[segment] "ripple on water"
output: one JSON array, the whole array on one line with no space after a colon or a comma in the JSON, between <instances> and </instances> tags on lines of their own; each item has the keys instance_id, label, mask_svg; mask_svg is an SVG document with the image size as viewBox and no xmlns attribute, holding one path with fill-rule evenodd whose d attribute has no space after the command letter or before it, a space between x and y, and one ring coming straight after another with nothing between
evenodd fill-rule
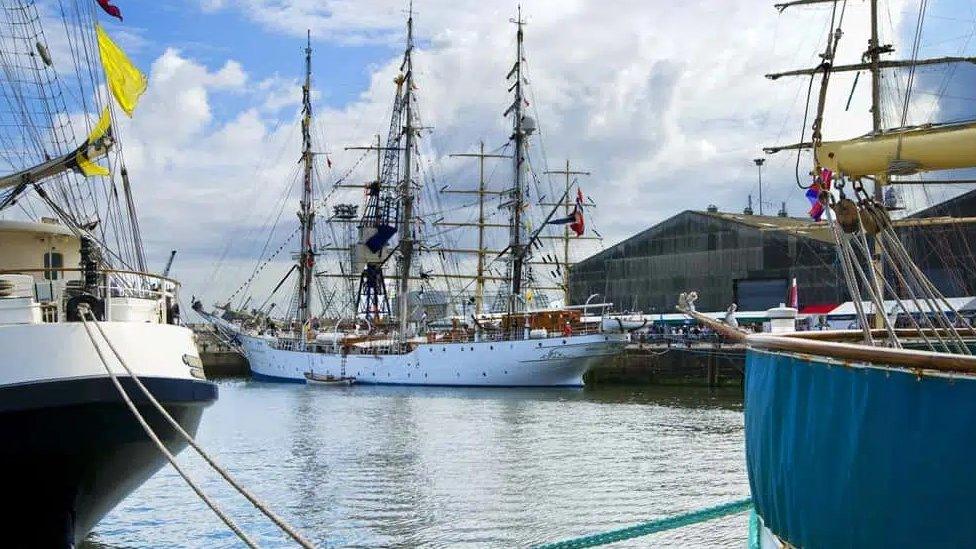
<instances>
[{"instance_id":1,"label":"ripple on water","mask_svg":"<svg viewBox=\"0 0 976 549\"><path fill-rule=\"evenodd\" d=\"M684 389L504 390L359 387L332 390L309 386L222 382L220 400L207 411L197 438L240 480L323 547L504 547L521 546L617 528L743 497L749 493L744 465L741 402L737 394ZM100 523L88 541L104 547L237 547L235 540L169 469L163 469ZM620 547L741 546L748 532L745 515L663 533ZM179 459L263 547L289 547L271 524L206 471L202 461L184 452Z\"/></svg>"}]
</instances>

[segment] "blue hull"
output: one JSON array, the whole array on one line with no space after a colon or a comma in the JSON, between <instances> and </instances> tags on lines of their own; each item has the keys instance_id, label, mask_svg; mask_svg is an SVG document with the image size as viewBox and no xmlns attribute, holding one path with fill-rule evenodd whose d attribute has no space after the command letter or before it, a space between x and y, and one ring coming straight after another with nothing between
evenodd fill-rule
<instances>
[{"instance_id":1,"label":"blue hull","mask_svg":"<svg viewBox=\"0 0 976 549\"><path fill-rule=\"evenodd\" d=\"M751 490L757 511L770 531L797 547L976 547L976 525L970 505L976 494L976 377L921 377L896 369L847 367L788 354L748 350L745 393L746 456Z\"/></svg>"},{"instance_id":2,"label":"blue hull","mask_svg":"<svg viewBox=\"0 0 976 549\"><path fill-rule=\"evenodd\" d=\"M258 373L252 370L251 375L252 380L266 382L282 383L303 384L307 383L305 379L290 378L266 375Z\"/></svg>"}]
</instances>

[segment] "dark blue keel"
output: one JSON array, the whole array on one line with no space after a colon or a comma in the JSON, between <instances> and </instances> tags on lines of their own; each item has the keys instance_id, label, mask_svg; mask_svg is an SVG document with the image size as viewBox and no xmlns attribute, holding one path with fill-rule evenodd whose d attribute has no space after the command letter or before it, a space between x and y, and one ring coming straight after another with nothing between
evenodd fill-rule
<instances>
[{"instance_id":1,"label":"dark blue keel","mask_svg":"<svg viewBox=\"0 0 976 549\"><path fill-rule=\"evenodd\" d=\"M99 520L161 467L166 462L121 399L108 378L100 377L41 382L0 387L0 469L6 475L0 500L0 525L4 547L71 547L80 542ZM195 434L204 408L217 399L217 388L209 382L183 379L143 378L143 382L185 430ZM178 451L186 445L157 410L148 402L130 379L122 378L123 385L149 423L173 452Z\"/></svg>"}]
</instances>

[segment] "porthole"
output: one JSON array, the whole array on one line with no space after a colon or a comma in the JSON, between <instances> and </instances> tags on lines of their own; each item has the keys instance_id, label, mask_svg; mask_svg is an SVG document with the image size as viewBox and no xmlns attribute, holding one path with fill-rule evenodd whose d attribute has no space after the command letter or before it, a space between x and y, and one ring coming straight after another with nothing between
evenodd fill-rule
<instances>
[{"instance_id":1,"label":"porthole","mask_svg":"<svg viewBox=\"0 0 976 549\"><path fill-rule=\"evenodd\" d=\"M486 377L487 373L486 375L486 372L482 371L484 372L482 373L483 377Z\"/></svg>"}]
</instances>

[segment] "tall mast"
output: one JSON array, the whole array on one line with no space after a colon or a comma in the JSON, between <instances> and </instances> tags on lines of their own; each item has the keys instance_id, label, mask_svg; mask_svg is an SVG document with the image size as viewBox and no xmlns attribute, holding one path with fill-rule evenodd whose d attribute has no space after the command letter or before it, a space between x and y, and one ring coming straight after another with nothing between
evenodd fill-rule
<instances>
[{"instance_id":1,"label":"tall mast","mask_svg":"<svg viewBox=\"0 0 976 549\"><path fill-rule=\"evenodd\" d=\"M311 82L311 60L310 31L308 31L305 53L305 82L303 88L303 110L302 127L303 149L302 153L303 169L303 192L298 215L301 223L301 249L298 255L298 271L299 275L297 319L302 325L308 320L311 294L311 285L314 262L314 253L312 237L314 223L313 192L312 178L313 174L313 157L311 137L312 109L310 96Z\"/></svg>"},{"instance_id":2,"label":"tall mast","mask_svg":"<svg viewBox=\"0 0 976 549\"><path fill-rule=\"evenodd\" d=\"M412 7L411 3L407 24L407 42L403 64L405 92L403 96L405 119L403 130L404 142L404 165L400 193L401 207L399 248L400 252L400 272L398 298L398 315L400 327L399 332L402 341L406 339L408 326L410 277L414 242L412 233L413 229L413 207L412 156L415 130L412 117L413 82L412 61L413 38L412 33L413 28Z\"/></svg>"},{"instance_id":3,"label":"tall mast","mask_svg":"<svg viewBox=\"0 0 976 549\"><path fill-rule=\"evenodd\" d=\"M476 279L475 314L479 315L483 313L484 289L485 250L484 246L485 200L485 184L484 161L485 157L484 148L484 141L480 142L478 201L479 205L478 232L478 247L476 275Z\"/></svg>"},{"instance_id":4,"label":"tall mast","mask_svg":"<svg viewBox=\"0 0 976 549\"><path fill-rule=\"evenodd\" d=\"M486 267L486 258L489 251L485 247L485 229L489 227L485 217L485 197L489 195L498 195L503 193L486 189L485 168L485 160L489 158L511 158L507 155L485 153L484 142L481 140L479 153L469 153L451 154L450 157L471 157L479 159L479 185L477 190L463 190L441 189L442 193L467 194L478 194L479 215L477 224L463 223L452 224L458 226L477 226L478 230L477 248L474 252L477 256L477 261L475 279L475 314L482 314L484 310L484 290L486 279L485 273ZM435 222L439 225L447 225L442 222Z\"/></svg>"},{"instance_id":5,"label":"tall mast","mask_svg":"<svg viewBox=\"0 0 976 549\"><path fill-rule=\"evenodd\" d=\"M882 129L880 90L881 84L880 57L881 51L878 38L878 0L870 0L870 33L868 55L870 61L871 81L871 96L872 130L876 133ZM880 191L882 186L875 182L874 190L875 198L879 200L882 198Z\"/></svg>"},{"instance_id":6,"label":"tall mast","mask_svg":"<svg viewBox=\"0 0 976 549\"><path fill-rule=\"evenodd\" d=\"M878 0L870 0L870 33L868 55L870 60L871 82L871 99L872 129L874 134L878 134L882 128L881 102L880 98L881 72L879 64L881 51L878 38ZM880 238L874 237L873 242L872 259L874 278L872 282L878 295L883 295L882 290L884 279L884 266ZM876 203L883 204L883 185L887 183L887 174L878 174L873 184L873 197ZM884 319L881 311L876 311L874 318L874 328L884 328Z\"/></svg>"},{"instance_id":7,"label":"tall mast","mask_svg":"<svg viewBox=\"0 0 976 549\"><path fill-rule=\"evenodd\" d=\"M511 21L517 25L517 42L516 59L513 69L509 72L509 77L515 76L515 81L511 89L514 91L514 102L505 114L513 113L513 133L510 139L514 142L513 163L514 172L510 218L511 230L509 247L512 256L511 279L512 306L513 310L522 290L523 267L527 249L522 240L522 214L524 207L524 185L523 181L525 134L523 126L523 107L524 103L522 83L523 37L524 22L521 17L521 8L519 4L517 20Z\"/></svg>"},{"instance_id":8,"label":"tall mast","mask_svg":"<svg viewBox=\"0 0 976 549\"><path fill-rule=\"evenodd\" d=\"M561 283L563 287L563 292L564 306L570 306L569 274L570 260L569 249L569 245L571 238L569 224L563 226L563 256L561 272ZM564 170L547 171L546 174L565 175L565 199L564 204L566 217L571 215L575 202L570 192L571 186L571 176L582 175L589 176L591 172L581 171L571 171L569 158L567 158Z\"/></svg>"}]
</instances>

